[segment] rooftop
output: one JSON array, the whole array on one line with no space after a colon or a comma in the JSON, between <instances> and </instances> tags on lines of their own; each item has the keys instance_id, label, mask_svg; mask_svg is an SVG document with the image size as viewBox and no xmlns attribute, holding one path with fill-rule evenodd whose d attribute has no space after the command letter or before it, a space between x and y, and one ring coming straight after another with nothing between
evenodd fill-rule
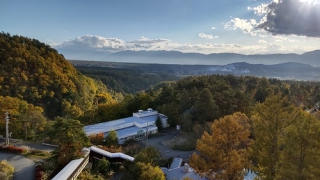
<instances>
[{"instance_id":1,"label":"rooftop","mask_svg":"<svg viewBox=\"0 0 320 180\"><path fill-rule=\"evenodd\" d=\"M166 175L167 180L182 180L185 178L189 178L195 180L207 180L207 178L205 177L201 177L200 175L196 174L192 168L187 165L188 168L186 169L185 170L186 166L181 166L182 160L182 158L174 158L172 163L171 164L169 169L165 168L161 168L162 170Z\"/></svg>"},{"instance_id":2,"label":"rooftop","mask_svg":"<svg viewBox=\"0 0 320 180\"><path fill-rule=\"evenodd\" d=\"M85 126L84 129L87 135L97 134L101 133L105 133L113 130L117 130L134 127L143 128L147 126L153 125L158 115L161 119L166 118L164 115L158 113L158 111L151 110L143 111L140 110L138 113L133 113L133 116L131 117L115 120L96 124ZM127 131L131 131L129 128Z\"/></svg>"}]
</instances>

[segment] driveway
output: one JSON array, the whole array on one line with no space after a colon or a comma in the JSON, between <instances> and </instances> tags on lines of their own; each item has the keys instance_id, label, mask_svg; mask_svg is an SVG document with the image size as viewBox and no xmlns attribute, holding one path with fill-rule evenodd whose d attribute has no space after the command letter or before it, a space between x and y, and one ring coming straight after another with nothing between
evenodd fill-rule
<instances>
[{"instance_id":1,"label":"driveway","mask_svg":"<svg viewBox=\"0 0 320 180\"><path fill-rule=\"evenodd\" d=\"M164 158L177 157L181 157L184 161L188 161L193 152L197 152L195 150L191 151L184 151L174 150L162 144L162 142L170 139L174 138L175 135L171 133L167 134L159 134L159 136L150 138L147 141L147 146L152 146L156 147ZM145 140L143 141L141 141L141 143L145 144Z\"/></svg>"},{"instance_id":2,"label":"driveway","mask_svg":"<svg viewBox=\"0 0 320 180\"><path fill-rule=\"evenodd\" d=\"M0 155L0 160L2 160L6 159L10 165L11 164L15 169L14 178L14 180L34 180L35 178L35 165L34 161L26 158L20 155L13 154L9 153L5 153L1 152Z\"/></svg>"},{"instance_id":3,"label":"driveway","mask_svg":"<svg viewBox=\"0 0 320 180\"><path fill-rule=\"evenodd\" d=\"M6 159L10 165L11 164L15 169L14 180L34 180L35 178L35 164L33 160L24 157L24 156L8 153L0 152L0 160ZM41 144L41 142L28 142L20 141L14 142L16 141L11 141L11 143L15 146L22 146L22 145L31 147L31 148L49 151L54 151L55 147L46 146ZM0 138L0 143L4 142L4 140Z\"/></svg>"}]
</instances>

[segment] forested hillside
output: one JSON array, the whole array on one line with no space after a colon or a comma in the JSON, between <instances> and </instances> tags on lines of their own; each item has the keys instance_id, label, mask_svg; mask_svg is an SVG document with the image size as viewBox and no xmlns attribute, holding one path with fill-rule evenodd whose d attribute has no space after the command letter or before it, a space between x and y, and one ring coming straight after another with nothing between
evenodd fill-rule
<instances>
[{"instance_id":1,"label":"forested hillside","mask_svg":"<svg viewBox=\"0 0 320 180\"><path fill-rule=\"evenodd\" d=\"M168 82L160 84L143 92L138 93L134 96L128 96L120 103L110 105L101 105L95 110L87 113L80 118L84 124L88 124L106 121L128 116L132 113L140 109L146 109L150 107L156 109L169 117L169 123L173 126L180 123L184 129L190 131L195 127L195 122L203 124L236 112L241 112L250 116L252 109L256 104L265 100L267 96L280 93L284 96L288 96L290 102L297 106L301 106L305 109L312 108L314 104L320 101L320 82L314 82L282 81L275 79L260 78L251 76L243 76L239 77L230 75L212 75L208 76L190 76L177 81ZM203 128L202 124L199 128Z\"/></svg>"},{"instance_id":2,"label":"forested hillside","mask_svg":"<svg viewBox=\"0 0 320 180\"><path fill-rule=\"evenodd\" d=\"M147 89L151 86L159 83L163 81L177 80L179 78L172 74L168 74L164 72L159 72L153 73L138 69L120 68L96 67L87 67L75 66L81 73L89 77L99 80L105 84L108 88L113 90L113 91L122 93L131 94Z\"/></svg>"},{"instance_id":3,"label":"forested hillside","mask_svg":"<svg viewBox=\"0 0 320 180\"><path fill-rule=\"evenodd\" d=\"M43 108L46 116L52 118L59 116L74 117L92 108L92 106L100 101L107 102L112 100L111 96L106 93L107 89L103 84L96 81L83 75L79 72L60 54L56 50L45 44L37 40L15 35L13 36L7 33L1 32L0 37L0 96L7 96L16 97L29 103Z\"/></svg>"}]
</instances>

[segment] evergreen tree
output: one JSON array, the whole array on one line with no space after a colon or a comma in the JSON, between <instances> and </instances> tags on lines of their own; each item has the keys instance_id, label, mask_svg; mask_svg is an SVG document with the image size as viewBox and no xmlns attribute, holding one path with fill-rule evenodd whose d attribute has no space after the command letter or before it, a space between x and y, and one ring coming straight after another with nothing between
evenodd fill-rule
<instances>
[{"instance_id":1,"label":"evergreen tree","mask_svg":"<svg viewBox=\"0 0 320 180\"><path fill-rule=\"evenodd\" d=\"M195 113L198 121L202 123L206 121L212 121L217 118L219 117L219 108L213 99L213 97L209 89L208 88L204 88L199 94L198 99L196 102L195 107Z\"/></svg>"},{"instance_id":2,"label":"evergreen tree","mask_svg":"<svg viewBox=\"0 0 320 180\"><path fill-rule=\"evenodd\" d=\"M93 171L96 172L103 174L105 176L107 176L110 170L110 164L108 160L107 161L105 157L104 157L100 160L99 161L95 167Z\"/></svg>"},{"instance_id":3,"label":"evergreen tree","mask_svg":"<svg viewBox=\"0 0 320 180\"><path fill-rule=\"evenodd\" d=\"M146 164L150 163L152 166L156 166L158 163L161 157L159 150L154 147L150 146L141 151L135 156L135 160L134 160L137 164L137 162L141 162Z\"/></svg>"},{"instance_id":4,"label":"evergreen tree","mask_svg":"<svg viewBox=\"0 0 320 180\"><path fill-rule=\"evenodd\" d=\"M163 128L163 124L161 119L158 115L157 118L155 122L156 126L157 126L158 130L162 130Z\"/></svg>"},{"instance_id":5,"label":"evergreen tree","mask_svg":"<svg viewBox=\"0 0 320 180\"><path fill-rule=\"evenodd\" d=\"M115 131L110 131L104 140L105 141L104 144L105 145L109 147L112 146L118 146L119 142L118 141L117 132Z\"/></svg>"},{"instance_id":6,"label":"evergreen tree","mask_svg":"<svg viewBox=\"0 0 320 180\"><path fill-rule=\"evenodd\" d=\"M89 145L89 140L84 131L84 126L77 120L58 118L56 118L54 123L53 128L47 135L52 139L52 143L58 145L58 146L54 153L55 153L57 157L57 161L59 165L63 166L70 162L72 160L78 157L81 153L82 148L83 148Z\"/></svg>"}]
</instances>

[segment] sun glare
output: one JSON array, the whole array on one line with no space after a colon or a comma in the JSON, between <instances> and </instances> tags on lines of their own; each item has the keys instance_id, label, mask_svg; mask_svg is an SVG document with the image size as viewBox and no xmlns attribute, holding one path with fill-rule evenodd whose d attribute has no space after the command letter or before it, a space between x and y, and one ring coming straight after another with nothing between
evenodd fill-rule
<instances>
[{"instance_id":1,"label":"sun glare","mask_svg":"<svg viewBox=\"0 0 320 180\"><path fill-rule=\"evenodd\" d=\"M300 2L304 2L312 4L320 4L320 0L300 0Z\"/></svg>"}]
</instances>

